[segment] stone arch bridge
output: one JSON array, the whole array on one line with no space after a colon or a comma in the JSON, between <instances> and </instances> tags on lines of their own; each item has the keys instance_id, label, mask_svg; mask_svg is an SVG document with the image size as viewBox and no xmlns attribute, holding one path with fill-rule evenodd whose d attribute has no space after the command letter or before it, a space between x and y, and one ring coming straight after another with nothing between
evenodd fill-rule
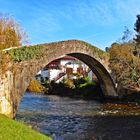
<instances>
[{"instance_id":1,"label":"stone arch bridge","mask_svg":"<svg viewBox=\"0 0 140 140\"><path fill-rule=\"evenodd\" d=\"M7 63L6 65L7 67L3 74L0 75L0 113L4 114L12 118L15 116L16 112L17 109L21 98L25 92L28 86L30 81L37 73L40 70L44 67L50 62L64 55L69 55L74 57L82 61L89 66L91 70L95 73L99 81L104 95L106 96L110 96L114 97L117 96L116 90L112 79L109 73L109 67L108 69L109 61L109 57L107 53L86 42L77 40L67 40L69 41L65 41L55 42L46 44L42 44L38 45L41 46L41 51L40 56L36 57L33 57L30 59L21 60L15 59L13 54L17 53L16 50L20 50L21 48L21 53L29 55L31 55L24 47L11 49L14 51L6 50L5 51L6 54L11 55L10 59L11 60L7 59ZM36 46L31 46L29 47L33 49ZM15 52L13 53L7 53L9 52Z\"/></svg>"}]
</instances>

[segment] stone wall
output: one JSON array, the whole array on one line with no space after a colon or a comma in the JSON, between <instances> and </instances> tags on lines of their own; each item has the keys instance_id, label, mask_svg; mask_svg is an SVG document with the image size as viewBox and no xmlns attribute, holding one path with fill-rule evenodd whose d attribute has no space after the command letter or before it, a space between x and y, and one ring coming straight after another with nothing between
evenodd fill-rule
<instances>
[{"instance_id":1,"label":"stone wall","mask_svg":"<svg viewBox=\"0 0 140 140\"><path fill-rule=\"evenodd\" d=\"M0 97L0 113L4 114L10 117L13 117L13 99L12 95L13 79L13 75L11 71L8 71L0 77L0 94L1 92Z\"/></svg>"}]
</instances>

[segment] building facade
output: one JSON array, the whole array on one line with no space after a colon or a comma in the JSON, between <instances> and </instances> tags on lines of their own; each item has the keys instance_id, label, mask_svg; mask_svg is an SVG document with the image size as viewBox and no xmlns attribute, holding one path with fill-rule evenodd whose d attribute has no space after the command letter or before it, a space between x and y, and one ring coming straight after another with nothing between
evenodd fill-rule
<instances>
[{"instance_id":1,"label":"building facade","mask_svg":"<svg viewBox=\"0 0 140 140\"><path fill-rule=\"evenodd\" d=\"M68 77L69 76L74 79L75 78L77 78L77 75L84 76L88 76L92 79L93 78L93 74L91 70L89 69L87 65L75 58L70 56L64 56L60 58L55 60L50 63L40 71L37 74L36 79L41 81L42 80L49 79L50 81L54 80L52 81L59 82L63 80L63 79Z\"/></svg>"}]
</instances>

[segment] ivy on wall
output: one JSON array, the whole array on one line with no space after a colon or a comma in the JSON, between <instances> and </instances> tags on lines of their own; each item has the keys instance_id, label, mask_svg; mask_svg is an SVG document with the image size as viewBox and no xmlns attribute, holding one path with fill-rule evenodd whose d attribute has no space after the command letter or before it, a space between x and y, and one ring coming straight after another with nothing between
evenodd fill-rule
<instances>
[{"instance_id":1,"label":"ivy on wall","mask_svg":"<svg viewBox=\"0 0 140 140\"><path fill-rule=\"evenodd\" d=\"M36 45L32 46L26 46L19 48L15 49L11 49L6 52L11 56L11 57L13 60L19 62L27 60L36 59L41 57L43 53L43 46L41 45Z\"/></svg>"},{"instance_id":2,"label":"ivy on wall","mask_svg":"<svg viewBox=\"0 0 140 140\"><path fill-rule=\"evenodd\" d=\"M11 49L7 51L8 53L14 61L18 62L34 59L36 59L42 56L43 52L44 48L43 50L44 46L42 45L35 45L33 46L25 46L20 48L12 49ZM95 56L101 58L99 59L104 59L109 57L109 54L98 48L97 48L94 46L90 44L83 41L80 41L80 42L85 44L85 46L92 48L94 55Z\"/></svg>"},{"instance_id":3,"label":"ivy on wall","mask_svg":"<svg viewBox=\"0 0 140 140\"><path fill-rule=\"evenodd\" d=\"M104 59L109 57L109 53L106 52L96 47L89 43L82 41L81 42L85 43L86 46L92 48L94 52L94 55L98 55L95 57L99 57L100 59Z\"/></svg>"}]
</instances>

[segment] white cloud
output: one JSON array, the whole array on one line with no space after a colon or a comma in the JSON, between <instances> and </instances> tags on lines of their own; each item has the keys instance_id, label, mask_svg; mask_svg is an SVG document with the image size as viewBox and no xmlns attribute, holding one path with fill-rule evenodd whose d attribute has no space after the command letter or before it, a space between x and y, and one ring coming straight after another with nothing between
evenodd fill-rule
<instances>
[{"instance_id":1,"label":"white cloud","mask_svg":"<svg viewBox=\"0 0 140 140\"><path fill-rule=\"evenodd\" d=\"M88 3L85 1L76 1L76 2L69 4L64 7L63 11L56 11L56 13L72 23L72 24L82 27L80 26L85 26L93 24L96 25L107 26L113 24L113 23L115 20L115 18L113 14L112 9L110 9L109 5L108 5L105 3L99 2L101 3L97 3L90 1L92 2Z\"/></svg>"},{"instance_id":2,"label":"white cloud","mask_svg":"<svg viewBox=\"0 0 140 140\"><path fill-rule=\"evenodd\" d=\"M114 0L106 1L102 0L96 1L97 2L91 0L87 1L78 1L80 0L76 1L71 4L65 6L63 11L57 11L57 13L61 15L67 20L68 20L74 24L80 26L86 26L90 24L92 24L102 26L110 26L117 23L121 22L125 21L124 22L128 21L133 20L135 19L135 15L139 13L140 11L139 4L140 6L140 1L138 0L124 0L126 1L118 0Z\"/></svg>"},{"instance_id":3,"label":"white cloud","mask_svg":"<svg viewBox=\"0 0 140 140\"><path fill-rule=\"evenodd\" d=\"M107 0L109 1L101 0L97 1L89 0L74 0L65 2L65 5L55 5L51 6L52 10L45 2L38 5L36 2L35 7L32 7L32 11L30 12L29 10L29 14L32 14L33 16L30 23L34 24L29 26L33 26L36 31L40 31L43 27L46 32L50 32L59 31L64 28L63 25L64 24L62 20L66 21L70 23L69 25L75 26L78 28L82 28L82 27L91 25L96 26L102 26L106 27L115 26L119 23L120 25L120 22L134 21L135 17L135 16L139 11L140 0L124 0L126 1L120 0ZM126 25L127 27L127 23L123 25L125 26Z\"/></svg>"}]
</instances>

